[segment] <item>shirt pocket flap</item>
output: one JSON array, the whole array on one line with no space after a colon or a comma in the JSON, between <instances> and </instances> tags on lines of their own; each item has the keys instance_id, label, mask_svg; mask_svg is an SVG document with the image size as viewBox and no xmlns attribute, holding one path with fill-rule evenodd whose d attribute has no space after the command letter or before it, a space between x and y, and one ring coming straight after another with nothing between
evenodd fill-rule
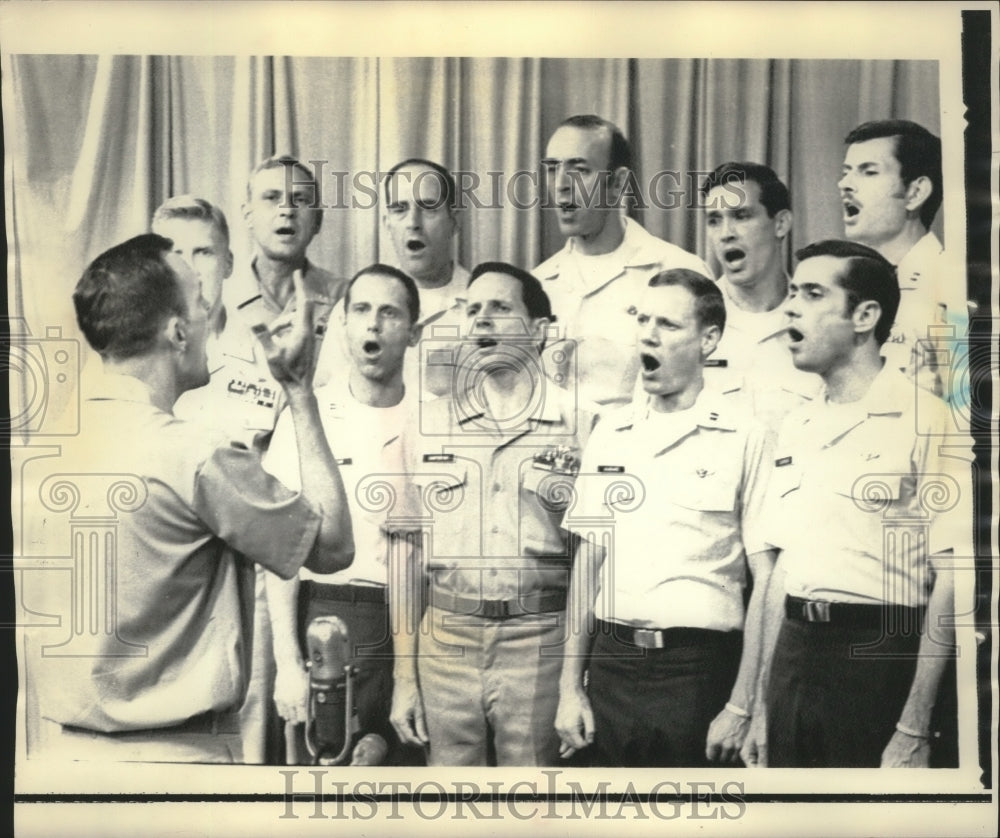
<instances>
[{"instance_id":1,"label":"shirt pocket flap","mask_svg":"<svg viewBox=\"0 0 1000 838\"><path fill-rule=\"evenodd\" d=\"M783 498L796 491L800 488L802 479L802 470L800 465L789 463L783 463L779 458L770 478L770 492L774 497Z\"/></svg>"},{"instance_id":2,"label":"shirt pocket flap","mask_svg":"<svg viewBox=\"0 0 1000 838\"><path fill-rule=\"evenodd\" d=\"M888 463L877 460L872 461L862 457L843 457L831 463L831 481L833 490L839 495L851 498L858 503L879 506L882 502L899 500L901 496L901 486L903 475L897 471L886 471L885 467Z\"/></svg>"},{"instance_id":3,"label":"shirt pocket flap","mask_svg":"<svg viewBox=\"0 0 1000 838\"><path fill-rule=\"evenodd\" d=\"M671 500L678 505L693 510L709 512L732 512L736 505L738 481L738 470L711 466L697 467L676 472L668 476Z\"/></svg>"}]
</instances>

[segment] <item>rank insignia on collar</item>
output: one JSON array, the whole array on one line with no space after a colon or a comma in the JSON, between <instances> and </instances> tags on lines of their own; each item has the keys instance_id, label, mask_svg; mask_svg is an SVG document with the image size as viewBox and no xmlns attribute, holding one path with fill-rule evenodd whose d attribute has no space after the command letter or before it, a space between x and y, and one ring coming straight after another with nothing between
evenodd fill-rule
<instances>
[{"instance_id":1,"label":"rank insignia on collar","mask_svg":"<svg viewBox=\"0 0 1000 838\"><path fill-rule=\"evenodd\" d=\"M455 455L450 453L429 453L423 455L423 463L453 463L455 460Z\"/></svg>"},{"instance_id":2,"label":"rank insignia on collar","mask_svg":"<svg viewBox=\"0 0 1000 838\"><path fill-rule=\"evenodd\" d=\"M699 478L705 478L708 474L708 470L703 468L696 469L696 473Z\"/></svg>"}]
</instances>

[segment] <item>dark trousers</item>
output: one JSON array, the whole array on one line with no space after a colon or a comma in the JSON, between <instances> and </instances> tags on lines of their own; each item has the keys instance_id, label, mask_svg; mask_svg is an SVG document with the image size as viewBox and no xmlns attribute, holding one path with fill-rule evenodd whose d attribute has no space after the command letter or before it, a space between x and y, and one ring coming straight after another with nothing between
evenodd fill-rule
<instances>
[{"instance_id":1,"label":"dark trousers","mask_svg":"<svg viewBox=\"0 0 1000 838\"><path fill-rule=\"evenodd\" d=\"M705 754L708 727L727 702L738 670L742 649L742 633L690 628L664 629L665 649L641 649L622 640L630 634L611 623L600 623L590 659L588 693L595 719L594 764L624 767L691 767L708 765Z\"/></svg>"},{"instance_id":2,"label":"dark trousers","mask_svg":"<svg viewBox=\"0 0 1000 838\"><path fill-rule=\"evenodd\" d=\"M335 586L326 586L307 581L300 587L299 618L299 638L304 658L309 659L304 634L310 622L318 616L336 616L343 620L348 630L351 654L350 663L357 670L354 679L354 707L357 713L359 734L376 733L384 738L390 748L384 763L390 765L422 765L423 757L419 750L402 746L389 720L393 686L393 645L390 631L388 606L383 602L353 601L344 591L354 586L336 586L339 598L331 597L328 592Z\"/></svg>"},{"instance_id":3,"label":"dark trousers","mask_svg":"<svg viewBox=\"0 0 1000 838\"><path fill-rule=\"evenodd\" d=\"M891 738L913 681L920 638L916 631L894 635L877 626L862 628L802 622L786 618L781 627L774 654L766 697L768 765L774 767L879 767L882 752Z\"/></svg>"}]
</instances>

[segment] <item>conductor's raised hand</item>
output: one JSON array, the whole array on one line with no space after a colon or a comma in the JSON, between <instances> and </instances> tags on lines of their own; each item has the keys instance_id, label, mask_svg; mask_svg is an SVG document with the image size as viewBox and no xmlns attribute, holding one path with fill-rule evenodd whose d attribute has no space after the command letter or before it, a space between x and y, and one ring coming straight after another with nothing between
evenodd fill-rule
<instances>
[{"instance_id":1,"label":"conductor's raised hand","mask_svg":"<svg viewBox=\"0 0 1000 838\"><path fill-rule=\"evenodd\" d=\"M283 314L268 326L262 323L256 324L252 328L263 348L272 376L284 386L311 388L315 365L315 353L316 336L314 330L313 316L316 303L307 297L301 270L294 270L293 277L295 296L292 311Z\"/></svg>"}]
</instances>

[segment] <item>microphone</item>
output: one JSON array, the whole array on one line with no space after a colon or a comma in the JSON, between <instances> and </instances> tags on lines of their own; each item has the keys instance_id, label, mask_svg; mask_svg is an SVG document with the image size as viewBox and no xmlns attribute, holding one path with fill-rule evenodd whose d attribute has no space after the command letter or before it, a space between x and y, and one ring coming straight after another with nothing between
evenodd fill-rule
<instances>
[{"instance_id":1,"label":"microphone","mask_svg":"<svg viewBox=\"0 0 1000 838\"><path fill-rule=\"evenodd\" d=\"M359 740L353 751L350 766L373 766L382 764L388 751L388 744L383 737L375 733L368 733Z\"/></svg>"},{"instance_id":2,"label":"microphone","mask_svg":"<svg viewBox=\"0 0 1000 838\"><path fill-rule=\"evenodd\" d=\"M337 616L321 616L313 619L307 628L306 637L309 674L309 696L305 737L307 747L316 764L342 764L349 752L353 735L357 726L353 713L353 670L350 664L350 648L347 625Z\"/></svg>"}]
</instances>

